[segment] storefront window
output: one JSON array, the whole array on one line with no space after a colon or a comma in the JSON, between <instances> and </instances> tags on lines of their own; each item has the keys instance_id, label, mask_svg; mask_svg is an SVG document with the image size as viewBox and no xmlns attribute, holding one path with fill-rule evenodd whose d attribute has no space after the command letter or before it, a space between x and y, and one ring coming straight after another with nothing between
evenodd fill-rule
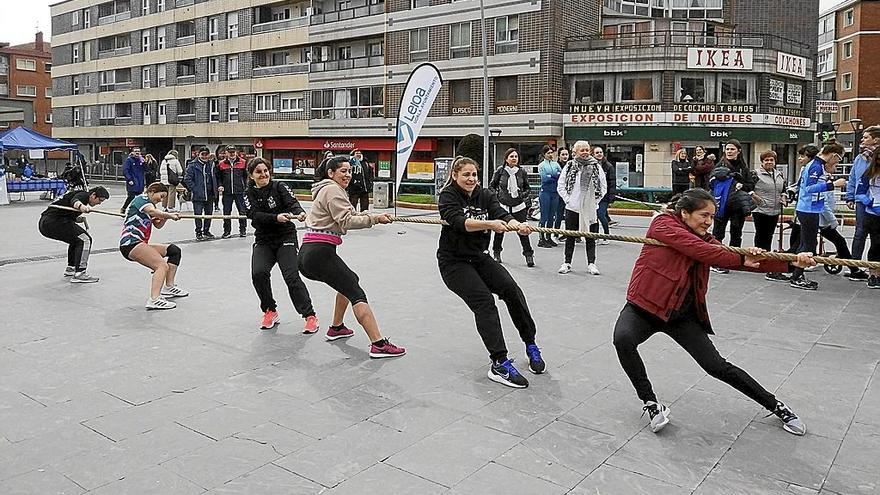
<instances>
[{"instance_id":1,"label":"storefront window","mask_svg":"<svg viewBox=\"0 0 880 495\"><path fill-rule=\"evenodd\" d=\"M755 81L754 77L735 76L729 76L723 75L719 77L718 100L722 103L727 103L752 104L756 103L755 88Z\"/></svg>"},{"instance_id":2,"label":"storefront window","mask_svg":"<svg viewBox=\"0 0 880 495\"><path fill-rule=\"evenodd\" d=\"M706 81L705 77L679 77L679 89L677 101L684 102L688 102L703 103L707 102Z\"/></svg>"},{"instance_id":3,"label":"storefront window","mask_svg":"<svg viewBox=\"0 0 880 495\"><path fill-rule=\"evenodd\" d=\"M654 77L647 77L625 76L620 79L620 101L656 101Z\"/></svg>"},{"instance_id":4,"label":"storefront window","mask_svg":"<svg viewBox=\"0 0 880 495\"><path fill-rule=\"evenodd\" d=\"M606 82L604 78L599 79L589 79L575 80L574 84L573 99L572 103L579 104L584 104L599 103L607 101L605 92Z\"/></svg>"}]
</instances>

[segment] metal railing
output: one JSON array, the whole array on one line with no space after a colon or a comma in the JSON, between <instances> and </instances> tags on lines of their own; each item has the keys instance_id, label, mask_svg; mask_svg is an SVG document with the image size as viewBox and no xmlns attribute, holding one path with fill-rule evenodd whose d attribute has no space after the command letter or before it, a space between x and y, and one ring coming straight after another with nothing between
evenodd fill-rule
<instances>
[{"instance_id":1,"label":"metal railing","mask_svg":"<svg viewBox=\"0 0 880 495\"><path fill-rule=\"evenodd\" d=\"M98 25L105 25L124 20L131 18L131 10L100 17L98 19Z\"/></svg>"},{"instance_id":2,"label":"metal railing","mask_svg":"<svg viewBox=\"0 0 880 495\"><path fill-rule=\"evenodd\" d=\"M701 31L656 30L656 31L591 35L570 37L566 39L566 51L658 47L720 47L743 48L761 48L785 52L800 56L812 56L810 47L803 43L778 36L756 33L715 33L712 37Z\"/></svg>"},{"instance_id":3,"label":"metal railing","mask_svg":"<svg viewBox=\"0 0 880 495\"><path fill-rule=\"evenodd\" d=\"M195 36L194 34L186 36L180 37L179 36L176 40L175 46L184 46L191 45L195 43Z\"/></svg>"},{"instance_id":4,"label":"metal railing","mask_svg":"<svg viewBox=\"0 0 880 495\"><path fill-rule=\"evenodd\" d=\"M98 59L109 58L118 56L127 55L131 54L131 46L126 46L107 50L103 50L98 52Z\"/></svg>"},{"instance_id":5,"label":"metal railing","mask_svg":"<svg viewBox=\"0 0 880 495\"><path fill-rule=\"evenodd\" d=\"M287 74L297 74L309 72L309 63L298 63L296 64L291 64L272 66L254 67L252 71L252 77L256 78L259 77L263 77Z\"/></svg>"},{"instance_id":6,"label":"metal railing","mask_svg":"<svg viewBox=\"0 0 880 495\"><path fill-rule=\"evenodd\" d=\"M174 3L175 7L180 7L192 5L196 2L193 0L176 0Z\"/></svg>"},{"instance_id":7,"label":"metal railing","mask_svg":"<svg viewBox=\"0 0 880 495\"><path fill-rule=\"evenodd\" d=\"M195 82L195 74L190 74L192 75L183 75L177 76L176 81L177 85L181 85L194 84Z\"/></svg>"},{"instance_id":8,"label":"metal railing","mask_svg":"<svg viewBox=\"0 0 880 495\"><path fill-rule=\"evenodd\" d=\"M318 72L370 67L384 65L384 55L375 55L377 56L360 57L319 62L312 62L310 68L311 72Z\"/></svg>"},{"instance_id":9,"label":"metal railing","mask_svg":"<svg viewBox=\"0 0 880 495\"><path fill-rule=\"evenodd\" d=\"M131 123L132 117L130 116L117 116L114 120L114 125L130 125Z\"/></svg>"},{"instance_id":10,"label":"metal railing","mask_svg":"<svg viewBox=\"0 0 880 495\"><path fill-rule=\"evenodd\" d=\"M373 5L367 5L348 9L340 10L311 15L310 23L313 25L344 20L348 20L371 15L379 14L385 12L385 2Z\"/></svg>"},{"instance_id":11,"label":"metal railing","mask_svg":"<svg viewBox=\"0 0 880 495\"><path fill-rule=\"evenodd\" d=\"M303 17L258 23L252 26L252 33L255 34L269 32L297 27L305 26L309 25L309 16L303 16Z\"/></svg>"},{"instance_id":12,"label":"metal railing","mask_svg":"<svg viewBox=\"0 0 880 495\"><path fill-rule=\"evenodd\" d=\"M194 123L196 119L195 120L195 115L194 113L192 114L181 114L177 115L176 123Z\"/></svg>"}]
</instances>

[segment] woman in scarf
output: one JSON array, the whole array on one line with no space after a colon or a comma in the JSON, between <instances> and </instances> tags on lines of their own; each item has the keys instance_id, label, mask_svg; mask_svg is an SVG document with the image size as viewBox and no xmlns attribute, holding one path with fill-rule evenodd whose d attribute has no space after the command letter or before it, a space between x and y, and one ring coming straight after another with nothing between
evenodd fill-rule
<instances>
[{"instance_id":1,"label":"woman in scarf","mask_svg":"<svg viewBox=\"0 0 880 495\"><path fill-rule=\"evenodd\" d=\"M706 155L705 148L696 145L691 176L692 187L702 188L708 190L711 173L714 168L716 156L713 154Z\"/></svg>"},{"instance_id":2,"label":"woman in scarf","mask_svg":"<svg viewBox=\"0 0 880 495\"><path fill-rule=\"evenodd\" d=\"M526 171L518 166L518 153L516 149L510 147L504 154L505 165L495 171L488 188L496 194L500 203L513 217L518 222L523 223L527 221L528 211L531 201L531 192ZM525 258L528 267L534 267L533 250L528 236L518 236L522 247L522 253ZM503 248L504 232L495 232L493 242L493 251L495 260L501 264L501 252Z\"/></svg>"},{"instance_id":3,"label":"woman in scarf","mask_svg":"<svg viewBox=\"0 0 880 495\"><path fill-rule=\"evenodd\" d=\"M565 222L567 230L588 231L598 233L599 227L597 210L599 201L607 192L606 178L597 161L591 154L591 145L585 141L577 141L573 148L574 159L566 164L559 179L557 190L565 206ZM591 238L585 239L588 267L588 273L599 276L600 272L596 264L596 240ZM571 263L574 250L575 238L568 236L565 241L565 260L557 272L563 274L571 272Z\"/></svg>"}]
</instances>

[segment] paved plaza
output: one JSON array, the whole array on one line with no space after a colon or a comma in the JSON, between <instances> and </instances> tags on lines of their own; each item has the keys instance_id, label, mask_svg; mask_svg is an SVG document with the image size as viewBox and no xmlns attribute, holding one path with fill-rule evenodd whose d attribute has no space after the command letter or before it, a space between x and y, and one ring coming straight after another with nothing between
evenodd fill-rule
<instances>
[{"instance_id":1,"label":"paved plaza","mask_svg":"<svg viewBox=\"0 0 880 495\"><path fill-rule=\"evenodd\" d=\"M659 398L670 405L672 423L658 435L649 431L640 403L617 360L610 338L639 245L618 243L597 247L601 277L586 276L582 244L577 247L573 274L557 275L563 248L537 249L535 269L526 268L513 234L505 240L504 263L527 294L548 369L545 375L526 374L532 386L520 391L487 380L488 359L468 309L440 280L434 254L439 233L437 226L395 224L349 234L341 248L342 257L357 271L385 334L408 352L400 359L370 360L367 339L350 314L346 321L357 332L352 339L327 343L321 335L305 336L276 268L272 279L283 323L272 331L259 331L260 308L250 280L251 238L184 243L179 285L192 293L172 311L146 312L148 272L117 253L119 218L88 215L95 246L89 270L102 279L98 284L69 284L63 278L65 245L40 237L36 222L46 203L35 198L0 209L0 277L3 307L0 335L0 495L245 494L506 494L510 495L851 494L880 494L880 324L880 293L818 269L809 276L822 284L818 292L798 291L745 272L711 276L709 298L718 349L799 413L809 429L805 437L789 435L758 405L704 373L670 338L658 334L640 348ZM307 281L323 331L330 322L333 297L328 287ZM192 221L179 221L153 233L155 243L192 239ZM525 369L524 349L501 304L510 355ZM642 235L649 219L622 216L616 233ZM118 210L124 196L116 187L104 208Z\"/></svg>"}]
</instances>

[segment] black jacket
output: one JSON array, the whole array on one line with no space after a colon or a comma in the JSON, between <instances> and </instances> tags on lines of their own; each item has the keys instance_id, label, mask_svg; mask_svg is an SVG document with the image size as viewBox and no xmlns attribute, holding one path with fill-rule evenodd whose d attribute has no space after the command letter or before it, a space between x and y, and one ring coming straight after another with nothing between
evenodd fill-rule
<instances>
[{"instance_id":1,"label":"black jacket","mask_svg":"<svg viewBox=\"0 0 880 495\"><path fill-rule=\"evenodd\" d=\"M689 160L680 161L676 159L671 162L672 176L672 181L673 185L682 185L689 186L690 182L690 175L693 170L693 163Z\"/></svg>"},{"instance_id":2,"label":"black jacket","mask_svg":"<svg viewBox=\"0 0 880 495\"><path fill-rule=\"evenodd\" d=\"M218 179L218 185L224 187L224 194L244 194L248 183L247 176L246 163L243 158L239 157L236 161L231 163L229 159L224 159L217 164L215 174Z\"/></svg>"},{"instance_id":3,"label":"black jacket","mask_svg":"<svg viewBox=\"0 0 880 495\"><path fill-rule=\"evenodd\" d=\"M741 191L749 192L754 190L754 179L752 175L752 171L740 155L738 159L732 162L731 162L724 156L717 165L727 167L734 178L735 182L742 183Z\"/></svg>"},{"instance_id":4,"label":"black jacket","mask_svg":"<svg viewBox=\"0 0 880 495\"><path fill-rule=\"evenodd\" d=\"M508 189L509 174L506 167L502 166L496 170L489 184L489 189L496 194L500 203L505 206L510 207L517 206L522 203L525 203L527 207L531 207L531 189L528 180L528 176L523 167L519 167L516 175L516 179L519 195L517 198L512 197Z\"/></svg>"},{"instance_id":5,"label":"black jacket","mask_svg":"<svg viewBox=\"0 0 880 495\"><path fill-rule=\"evenodd\" d=\"M262 188L257 188L253 183L248 186L244 199L248 217L255 231L255 243L275 245L296 241L296 225L292 222L279 223L276 216L281 213L291 213L297 216L305 211L287 186L280 182L271 179L269 184Z\"/></svg>"},{"instance_id":6,"label":"black jacket","mask_svg":"<svg viewBox=\"0 0 880 495\"><path fill-rule=\"evenodd\" d=\"M607 190L607 194L599 201L604 201L610 203L615 201L616 193L616 167L606 159L603 158L603 160L599 162L606 176Z\"/></svg>"},{"instance_id":7,"label":"black jacket","mask_svg":"<svg viewBox=\"0 0 880 495\"><path fill-rule=\"evenodd\" d=\"M466 232L465 225L465 219L488 220L498 219L508 222L513 218L511 214L501 206L495 194L489 190L477 185L470 197L454 183L443 189L439 195L438 207L441 218L449 224L442 227L438 245L437 256L439 260L450 260L473 259L487 255L492 231L484 231Z\"/></svg>"},{"instance_id":8,"label":"black jacket","mask_svg":"<svg viewBox=\"0 0 880 495\"><path fill-rule=\"evenodd\" d=\"M351 163L352 169L352 177L347 189L350 194L358 194L369 193L372 191L373 183L373 174L372 169L366 161L361 161L360 166L360 170L356 171L356 166L353 158Z\"/></svg>"}]
</instances>

